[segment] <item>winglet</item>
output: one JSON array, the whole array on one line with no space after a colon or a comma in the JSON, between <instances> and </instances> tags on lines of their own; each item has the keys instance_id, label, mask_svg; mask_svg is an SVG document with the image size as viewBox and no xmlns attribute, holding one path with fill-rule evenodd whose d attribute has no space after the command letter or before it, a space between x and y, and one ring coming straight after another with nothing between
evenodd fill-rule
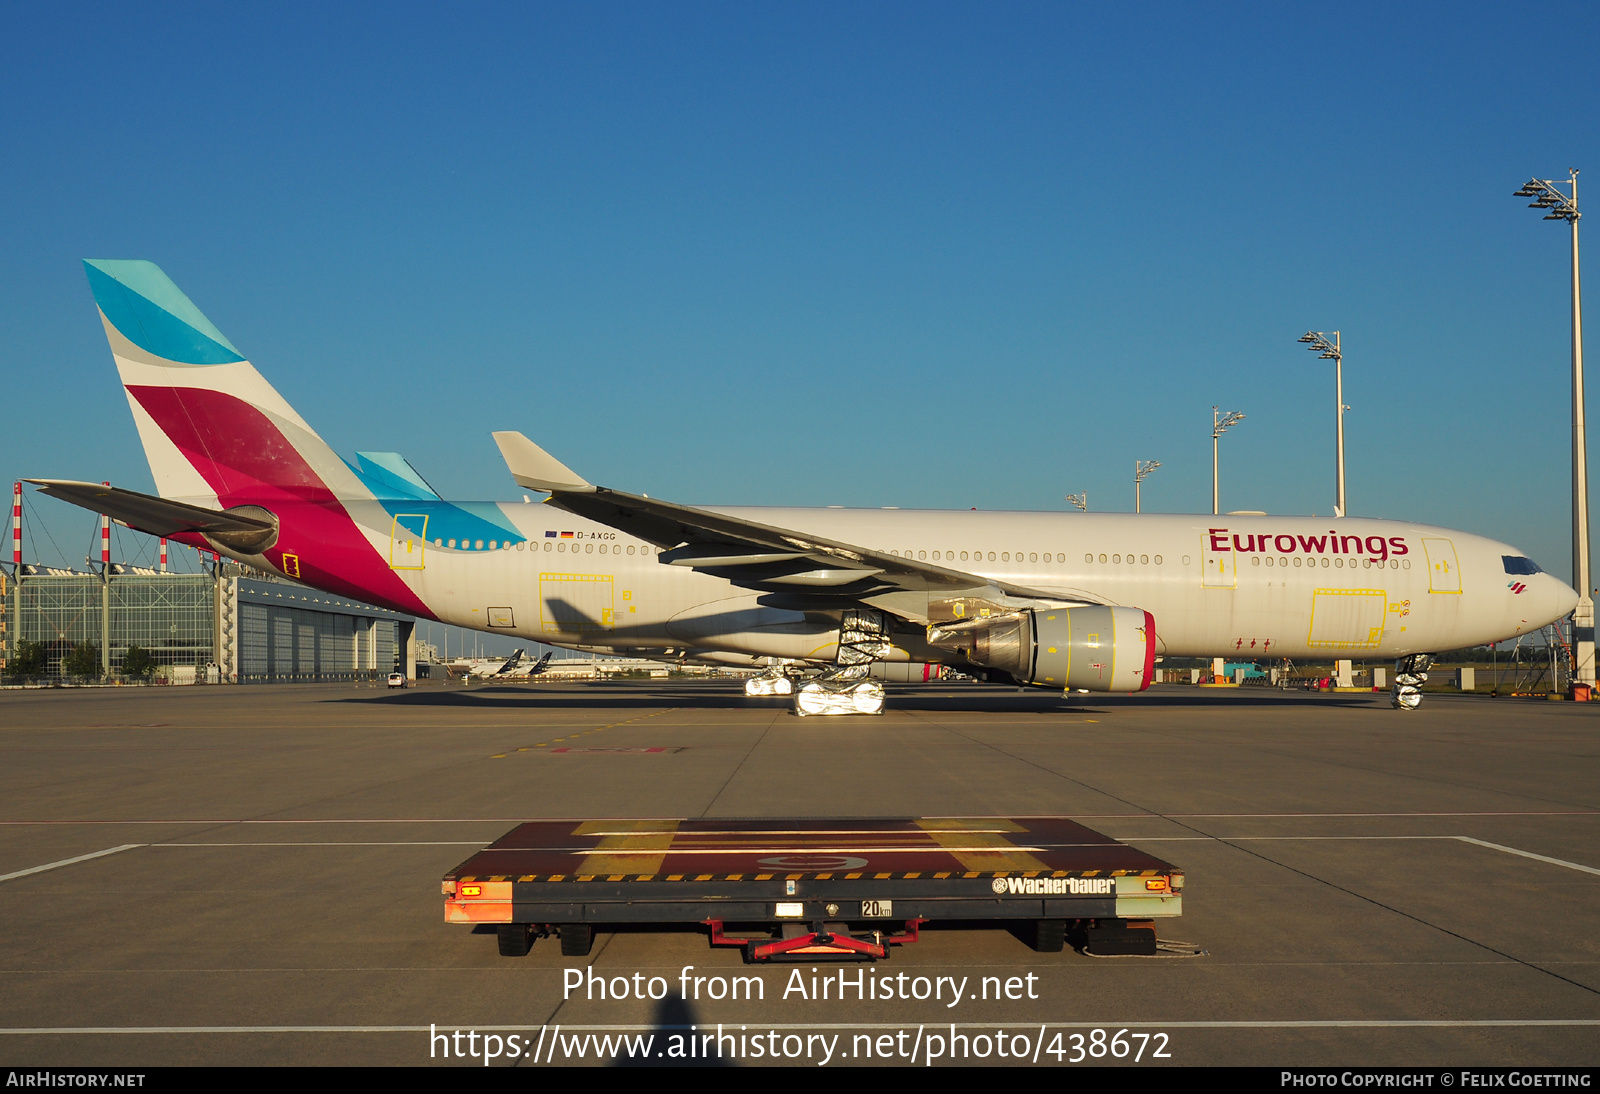
<instances>
[{"instance_id":1,"label":"winglet","mask_svg":"<svg viewBox=\"0 0 1600 1094\"><path fill-rule=\"evenodd\" d=\"M492 434L514 479L520 486L545 492L585 493L594 491L595 487L576 474L519 432L505 431Z\"/></svg>"}]
</instances>

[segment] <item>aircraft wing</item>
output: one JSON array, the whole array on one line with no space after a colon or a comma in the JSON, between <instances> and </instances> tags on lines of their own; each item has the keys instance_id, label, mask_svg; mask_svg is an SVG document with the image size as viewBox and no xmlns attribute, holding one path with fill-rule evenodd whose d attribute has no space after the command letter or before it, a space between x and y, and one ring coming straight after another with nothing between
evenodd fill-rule
<instances>
[{"instance_id":1,"label":"aircraft wing","mask_svg":"<svg viewBox=\"0 0 1600 1094\"><path fill-rule=\"evenodd\" d=\"M273 531L272 522L187 504L97 483L68 480L28 480L43 493L110 517L131 528L158 536L168 536L185 532L236 533L259 533Z\"/></svg>"},{"instance_id":2,"label":"aircraft wing","mask_svg":"<svg viewBox=\"0 0 1600 1094\"><path fill-rule=\"evenodd\" d=\"M1046 603L1063 605L1078 603L1053 594L910 558L703 509L594 486L574 474L519 433L495 433L495 437L518 484L552 494L547 503L662 547L661 562L716 575L738 586L764 593L761 604L798 610L837 608L861 602L923 625Z\"/></svg>"}]
</instances>

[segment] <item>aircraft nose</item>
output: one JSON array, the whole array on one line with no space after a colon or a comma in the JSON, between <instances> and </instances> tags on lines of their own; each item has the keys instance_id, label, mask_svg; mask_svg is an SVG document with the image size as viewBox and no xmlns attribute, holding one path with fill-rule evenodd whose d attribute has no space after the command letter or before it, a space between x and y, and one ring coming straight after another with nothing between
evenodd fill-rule
<instances>
[{"instance_id":1,"label":"aircraft nose","mask_svg":"<svg viewBox=\"0 0 1600 1094\"><path fill-rule=\"evenodd\" d=\"M1546 587L1540 590L1541 600L1547 609L1543 612L1544 624L1567 617L1575 608L1579 598L1578 594L1571 586L1550 575L1545 574L1546 581L1540 583Z\"/></svg>"}]
</instances>

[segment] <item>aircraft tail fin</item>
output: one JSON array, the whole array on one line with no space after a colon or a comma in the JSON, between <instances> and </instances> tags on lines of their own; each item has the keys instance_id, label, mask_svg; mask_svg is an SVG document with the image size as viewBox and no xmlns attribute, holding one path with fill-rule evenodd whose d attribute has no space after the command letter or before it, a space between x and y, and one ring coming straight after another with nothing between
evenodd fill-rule
<instances>
[{"instance_id":1,"label":"aircraft tail fin","mask_svg":"<svg viewBox=\"0 0 1600 1094\"><path fill-rule=\"evenodd\" d=\"M271 506L274 501L289 499L320 501L340 497L370 497L372 493L156 264L143 260L85 260L85 268L160 497L195 499L225 507L246 504Z\"/></svg>"},{"instance_id":2,"label":"aircraft tail fin","mask_svg":"<svg viewBox=\"0 0 1600 1094\"><path fill-rule=\"evenodd\" d=\"M438 494L402 455L391 452L357 452L355 465L345 461L377 498L392 500L441 500Z\"/></svg>"}]
</instances>

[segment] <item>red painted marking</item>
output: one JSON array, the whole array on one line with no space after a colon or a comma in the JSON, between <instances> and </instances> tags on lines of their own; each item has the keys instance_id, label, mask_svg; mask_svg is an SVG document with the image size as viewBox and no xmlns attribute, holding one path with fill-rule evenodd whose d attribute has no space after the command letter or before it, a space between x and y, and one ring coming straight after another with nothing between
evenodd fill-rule
<instances>
[{"instance_id":1,"label":"red painted marking","mask_svg":"<svg viewBox=\"0 0 1600 1094\"><path fill-rule=\"evenodd\" d=\"M437 617L388 566L319 475L263 412L233 395L202 389L129 386L128 390L209 485L225 508L245 504L263 505L278 515L281 541L264 556L283 573L282 554L298 555L298 578L316 587L430 619ZM201 536L189 534L171 537L206 551L211 549Z\"/></svg>"},{"instance_id":2,"label":"red painted marking","mask_svg":"<svg viewBox=\"0 0 1600 1094\"><path fill-rule=\"evenodd\" d=\"M1156 647L1156 629L1153 616L1150 612L1144 611L1145 618L1143 630L1145 641L1144 668L1140 690L1146 690L1153 682Z\"/></svg>"}]
</instances>

